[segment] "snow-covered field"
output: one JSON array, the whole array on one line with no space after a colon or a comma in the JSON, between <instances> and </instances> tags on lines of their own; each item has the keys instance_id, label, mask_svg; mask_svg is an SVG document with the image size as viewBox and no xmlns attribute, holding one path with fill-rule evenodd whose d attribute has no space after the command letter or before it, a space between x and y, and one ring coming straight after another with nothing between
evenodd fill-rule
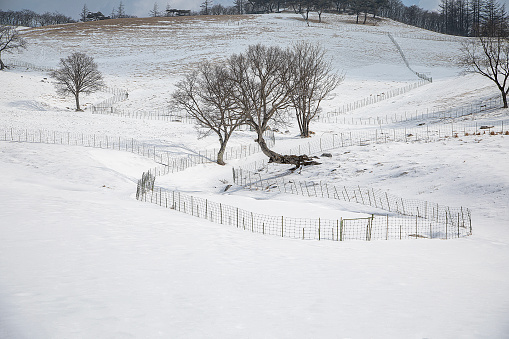
<instances>
[{"instance_id":1,"label":"snow-covered field","mask_svg":"<svg viewBox=\"0 0 509 339\"><path fill-rule=\"evenodd\" d=\"M157 165L153 160L127 152L75 146L0 141L0 338L437 338L509 338L509 170L509 136L482 134L440 139L434 142L394 142L332 149L332 158L321 158L322 165L307 167L287 179L373 187L409 199L420 199L451 206L465 206L472 210L473 235L453 240L352 241L340 242L286 239L243 231L135 200L136 184L142 172ZM431 73L433 83L348 113L349 118L369 118L466 105L497 95L496 89L480 76L463 74L454 63L462 39L442 36L385 20L370 26L354 25L343 17L324 16L324 24L313 23L308 27L294 14L277 14L260 16L139 19L58 26L22 31L29 43L29 50L5 60L20 60L41 66L56 67L59 58L79 49L95 57L109 87L128 89L129 99L114 105L117 109L148 111L166 108L174 83L200 60L219 60L259 42L284 46L302 39L324 44L336 70L345 74L345 80L324 107L324 111L417 82L384 32L392 33L415 71ZM19 67L0 72L0 132L12 129L70 132L128 138L173 149L177 153L196 152L218 146L213 136L200 139L191 124L73 112L73 99L57 96L48 74ZM211 163L159 178L157 184L259 213L307 218L340 218L370 212L331 200L241 189L236 186L224 193L225 186L232 183L232 168L263 158L259 154L220 167ZM368 132L378 127L320 122L311 125L316 139L324 135L360 130ZM487 124L495 120L509 128L506 110L499 109L455 120ZM295 126L290 126L287 133L276 133L277 147L288 148L307 141L300 140ZM242 130L231 139L232 146L253 144L253 134ZM108 93L96 93L82 98L86 108L112 96ZM270 165L265 174L281 171L276 165ZM413 127L409 121L389 128Z\"/></svg>"}]
</instances>

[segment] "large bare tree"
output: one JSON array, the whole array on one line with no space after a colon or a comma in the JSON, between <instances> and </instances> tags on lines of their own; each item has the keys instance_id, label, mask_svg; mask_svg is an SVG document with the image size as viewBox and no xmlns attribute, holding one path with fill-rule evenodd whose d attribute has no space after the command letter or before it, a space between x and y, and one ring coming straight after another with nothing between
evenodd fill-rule
<instances>
[{"instance_id":1,"label":"large bare tree","mask_svg":"<svg viewBox=\"0 0 509 339\"><path fill-rule=\"evenodd\" d=\"M507 97L509 90L509 42L507 38L501 37L479 37L474 40L470 40L462 45L462 57L460 62L467 71L480 74L494 82L501 93L503 101L504 108L508 108Z\"/></svg>"},{"instance_id":2,"label":"large bare tree","mask_svg":"<svg viewBox=\"0 0 509 339\"><path fill-rule=\"evenodd\" d=\"M172 95L172 101L179 107L183 109L190 115L195 118L199 125L214 133L218 136L220 144L220 148L217 155L217 163L221 165L225 165L224 158L224 153L228 142L232 134L238 127L244 123L244 116L238 108L233 96L233 84L227 69L224 64L217 64L213 65L208 62L204 62L199 65L198 70L188 75L176 85L177 89Z\"/></svg>"},{"instance_id":3,"label":"large bare tree","mask_svg":"<svg viewBox=\"0 0 509 339\"><path fill-rule=\"evenodd\" d=\"M0 25L0 70L3 70L5 67L5 65L1 59L1 52L12 52L13 50L17 50L26 48L26 42L19 34L15 27L9 26Z\"/></svg>"},{"instance_id":4,"label":"large bare tree","mask_svg":"<svg viewBox=\"0 0 509 339\"><path fill-rule=\"evenodd\" d=\"M310 133L309 126L312 120L316 118L320 111L320 105L325 98L332 92L343 79L343 77L334 72L331 63L326 59L325 52L320 46L305 42L294 45L292 50L290 66L291 70L290 74L292 81L287 82L291 90L290 98L295 112L300 132L302 137L309 137Z\"/></svg>"},{"instance_id":5,"label":"large bare tree","mask_svg":"<svg viewBox=\"0 0 509 339\"><path fill-rule=\"evenodd\" d=\"M269 149L263 137L263 133L268 129L270 123L274 121L291 103L290 98L292 90L288 84L290 77L291 68L289 64L290 56L289 50L278 47L269 47L258 44L249 46L245 53L235 54L230 57L228 62L231 76L235 91L234 96L237 104L245 116L246 123L252 127L257 134L256 140L264 154L273 162L284 162L283 156Z\"/></svg>"},{"instance_id":6,"label":"large bare tree","mask_svg":"<svg viewBox=\"0 0 509 339\"><path fill-rule=\"evenodd\" d=\"M76 52L65 58L61 58L60 61L59 68L51 73L51 75L56 81L55 85L59 93L64 94L74 94L76 106L76 111L81 111L79 97L80 93L92 93L102 88L104 84L102 75L92 57L80 52Z\"/></svg>"}]
</instances>

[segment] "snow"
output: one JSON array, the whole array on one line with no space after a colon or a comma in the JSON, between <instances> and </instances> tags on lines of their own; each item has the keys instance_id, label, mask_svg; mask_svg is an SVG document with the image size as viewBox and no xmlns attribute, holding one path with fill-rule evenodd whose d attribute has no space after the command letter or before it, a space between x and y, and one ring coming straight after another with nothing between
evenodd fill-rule
<instances>
[{"instance_id":1,"label":"snow","mask_svg":"<svg viewBox=\"0 0 509 339\"><path fill-rule=\"evenodd\" d=\"M453 207L464 206L472 210L473 235L455 240L347 241L341 242L288 239L248 232L135 200L136 182L143 172L158 165L151 159L127 152L78 146L0 141L0 338L166 338L170 337L203 338L363 338L376 337L415 338L503 338L509 333L508 261L509 257L509 140L507 135L460 135L456 138L441 138L436 141L389 142L331 149L332 158L320 157L322 165L304 168L284 179L373 187L409 199L421 199ZM499 94L490 82L476 75L463 74L455 63L462 40L387 21L371 26L353 25L350 18L323 15L324 24L311 23L309 28L293 14L211 18L137 19L128 25L90 23L23 30L31 46L19 56L4 56L6 61L18 59L41 66L56 67L58 59L79 48L95 57L109 87L128 89L129 100L115 104L115 109L146 111L166 109L174 83L200 60L220 60L245 49L250 44L260 42L285 46L300 39L323 43L337 71L345 74L345 80L323 107L326 112L367 97L416 83L419 79L406 68L398 52L384 32L392 33L415 71L430 72L434 82L386 100L352 111L344 116L355 119L392 116L469 105ZM133 139L170 150L176 156L219 147L215 136L200 138L192 124L94 114L86 108L112 96L105 91L82 97L84 112L72 111L73 98L58 96L47 73L19 67L0 72L0 133L12 129L70 132ZM337 219L371 214L369 207L320 198L288 195L274 191L251 191L234 186L225 192L226 185L232 184L232 168L264 159L259 153L245 159L229 161L227 166L204 164L157 178L156 184L258 213L290 217ZM276 133L277 150L289 149L332 133L372 131L380 126L317 122L310 125L315 134L311 140L300 140L296 126L287 127L289 133ZM506 110L498 109L465 118L478 126L496 121L509 128ZM254 133L240 130L232 138L230 146L253 145ZM416 121L381 126L389 129L416 127ZM269 175L283 171L273 164L260 174ZM423 120L429 127L438 128L437 119ZM458 126L466 120L452 120Z\"/></svg>"}]
</instances>

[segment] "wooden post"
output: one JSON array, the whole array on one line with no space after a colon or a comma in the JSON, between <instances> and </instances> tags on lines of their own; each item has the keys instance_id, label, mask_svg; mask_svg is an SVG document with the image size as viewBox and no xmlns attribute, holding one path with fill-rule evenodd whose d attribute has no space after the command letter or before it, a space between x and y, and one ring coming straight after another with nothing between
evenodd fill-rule
<instances>
[{"instance_id":1,"label":"wooden post","mask_svg":"<svg viewBox=\"0 0 509 339\"><path fill-rule=\"evenodd\" d=\"M319 221L318 226L319 226L318 229L318 238L320 239L318 239L320 242L321 238L321 221L319 217L318 223Z\"/></svg>"},{"instance_id":2,"label":"wooden post","mask_svg":"<svg viewBox=\"0 0 509 339\"><path fill-rule=\"evenodd\" d=\"M417 233L418 235L417 228L417 216L415 216L415 239L417 239Z\"/></svg>"},{"instance_id":3,"label":"wooden post","mask_svg":"<svg viewBox=\"0 0 509 339\"><path fill-rule=\"evenodd\" d=\"M284 237L284 219L283 215L281 219L282 221L282 237Z\"/></svg>"},{"instance_id":4,"label":"wooden post","mask_svg":"<svg viewBox=\"0 0 509 339\"><path fill-rule=\"evenodd\" d=\"M447 210L445 214L446 222L446 241L448 237L448 221Z\"/></svg>"},{"instance_id":5,"label":"wooden post","mask_svg":"<svg viewBox=\"0 0 509 339\"><path fill-rule=\"evenodd\" d=\"M386 233L386 240L388 240L388 236L389 222L389 217L387 213L386 217L387 217Z\"/></svg>"},{"instance_id":6,"label":"wooden post","mask_svg":"<svg viewBox=\"0 0 509 339\"><path fill-rule=\"evenodd\" d=\"M457 226L458 230L458 239L460 236L460 215L458 212L458 228Z\"/></svg>"},{"instance_id":7,"label":"wooden post","mask_svg":"<svg viewBox=\"0 0 509 339\"><path fill-rule=\"evenodd\" d=\"M342 217L340 220L340 241L343 241L344 226L344 222Z\"/></svg>"}]
</instances>

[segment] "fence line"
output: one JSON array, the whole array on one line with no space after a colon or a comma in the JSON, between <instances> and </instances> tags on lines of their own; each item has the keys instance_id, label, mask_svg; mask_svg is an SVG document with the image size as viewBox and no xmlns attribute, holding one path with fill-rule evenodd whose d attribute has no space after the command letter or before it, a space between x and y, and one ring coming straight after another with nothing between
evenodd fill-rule
<instances>
[{"instance_id":1,"label":"fence line","mask_svg":"<svg viewBox=\"0 0 509 339\"><path fill-rule=\"evenodd\" d=\"M149 202L168 208L214 222L227 225L256 233L299 239L330 240L334 241L357 240L385 240L417 238L448 239L463 237L471 235L471 224L470 211L464 210L462 215L446 214L453 218L460 218L457 220L447 219L445 225L432 219L427 219L420 217L381 215L373 215L363 218L342 218L334 220L324 219L311 219L264 215L190 195L177 191L169 190L153 185L148 189L139 180L137 190L137 200ZM146 172L144 176L151 176Z\"/></svg>"},{"instance_id":2,"label":"fence line","mask_svg":"<svg viewBox=\"0 0 509 339\"><path fill-rule=\"evenodd\" d=\"M382 125L398 123L431 119L438 119L442 120L447 119L451 119L463 117L471 115L473 121L475 118L475 114L479 114L491 110L501 108L502 100L500 96L496 96L490 98L484 99L478 102L449 109L443 109L437 108L427 109L420 112L417 110L414 112L406 112L402 114L393 113L395 114L376 117L363 118L345 117L347 116L340 117L327 113L319 119L322 121L331 122L342 124L363 125Z\"/></svg>"},{"instance_id":3,"label":"fence line","mask_svg":"<svg viewBox=\"0 0 509 339\"><path fill-rule=\"evenodd\" d=\"M439 224L459 226L455 222L460 222L461 227L466 227L466 225L471 225L470 214L470 209L462 207L455 208L424 201L413 199L405 199L378 189L368 188L357 186L339 186L320 182L306 182L295 180L284 180L281 176L262 177L260 172L255 173L238 168L233 170L234 183L238 185L258 190L277 190L281 193L292 194L313 197L318 197L356 203L408 217L416 217L422 220L432 220Z\"/></svg>"},{"instance_id":4,"label":"fence line","mask_svg":"<svg viewBox=\"0 0 509 339\"><path fill-rule=\"evenodd\" d=\"M391 34L392 33L387 32L387 35L396 47L404 62L408 69L415 74L420 78L431 83L432 82L432 78L425 75L425 74L414 71L411 67L403 51L399 45Z\"/></svg>"},{"instance_id":5,"label":"fence line","mask_svg":"<svg viewBox=\"0 0 509 339\"><path fill-rule=\"evenodd\" d=\"M0 141L56 144L80 146L127 151L136 154L149 158L162 165L164 165L157 171L160 175L184 170L190 167L215 161L218 149L200 151L186 154L185 156L177 155L166 147L140 142L132 138L113 137L102 135L41 130L33 130L23 129L5 128L0 130ZM261 151L258 144L249 144L237 147L228 147L225 151L224 156L224 160L230 160L243 158ZM274 146L274 135L272 131L267 131L265 134L269 147Z\"/></svg>"},{"instance_id":6,"label":"fence line","mask_svg":"<svg viewBox=\"0 0 509 339\"><path fill-rule=\"evenodd\" d=\"M419 126L411 128L391 129L384 129L380 128L370 131L364 131L346 132L331 134L327 134L311 140L307 139L303 139L299 144L291 147L276 147L275 150L280 153L287 154L308 155L319 154L323 152L345 147L360 146L365 146L375 144L383 144L393 142L434 142L450 138L455 138L479 135L509 135L509 119L497 121L487 122L480 124L476 122L468 122ZM242 165L242 168L246 170L257 171L267 168L268 160L261 160L254 163Z\"/></svg>"},{"instance_id":7,"label":"fence line","mask_svg":"<svg viewBox=\"0 0 509 339\"><path fill-rule=\"evenodd\" d=\"M418 88L427 84L429 84L429 81L421 79L414 83L406 85L406 86L390 90L358 100L352 103L344 104L340 107L332 111L328 112L324 115L319 115L319 120L323 122L329 122L330 118L361 108L404 94L414 89Z\"/></svg>"},{"instance_id":8,"label":"fence line","mask_svg":"<svg viewBox=\"0 0 509 339\"><path fill-rule=\"evenodd\" d=\"M38 66L31 63L25 62L18 60L7 58L6 62L4 63L8 66L23 67L28 69L32 69L43 72L50 72L55 70L55 68L44 66Z\"/></svg>"}]
</instances>

